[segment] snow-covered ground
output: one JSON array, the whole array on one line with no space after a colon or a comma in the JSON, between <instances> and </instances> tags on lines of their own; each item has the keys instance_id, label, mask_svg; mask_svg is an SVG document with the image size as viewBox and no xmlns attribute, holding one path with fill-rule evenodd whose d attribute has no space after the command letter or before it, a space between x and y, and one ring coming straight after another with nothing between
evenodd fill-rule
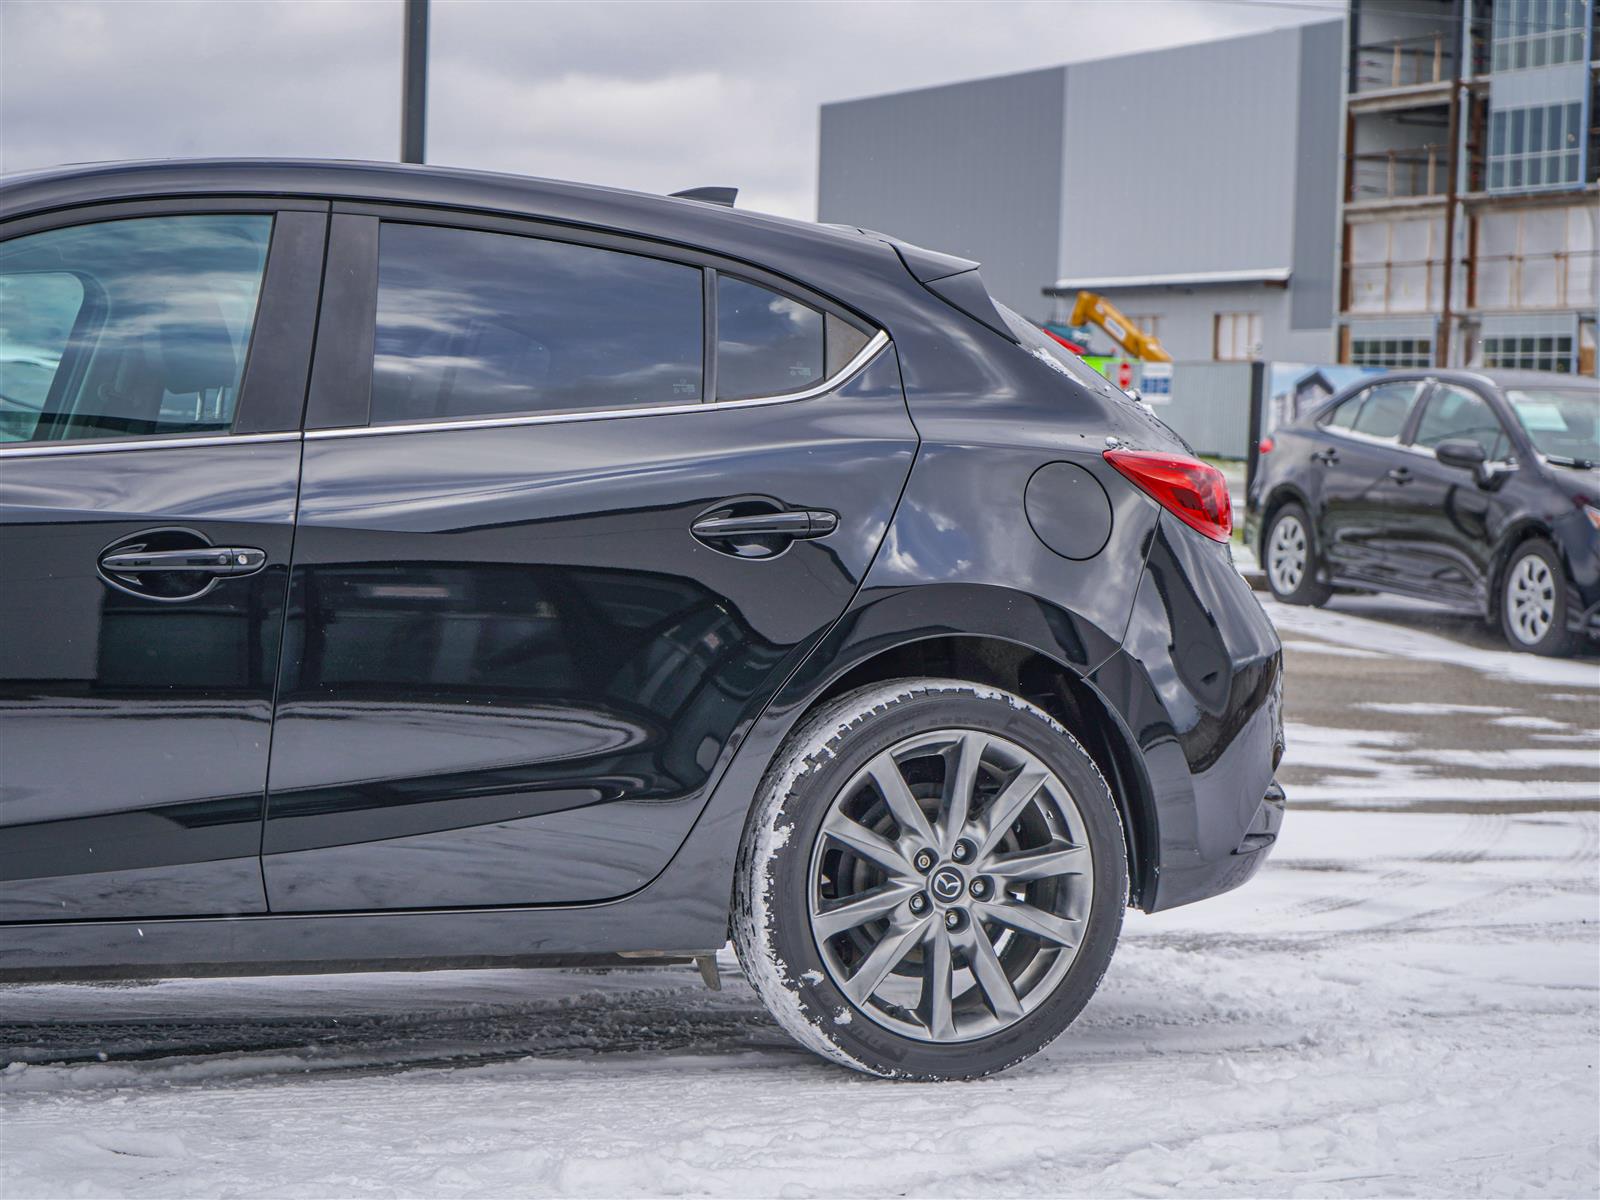
<instances>
[{"instance_id":1,"label":"snow-covered ground","mask_svg":"<svg viewBox=\"0 0 1600 1200\"><path fill-rule=\"evenodd\" d=\"M727 990L709 994L690 971L490 972L11 987L0 995L0 1196L1019 1195L1520 1195L1593 1196L1600 1193L1600 662L1549 663L1508 654L1472 627L1383 602L1341 600L1324 612L1268 606L1288 642L1291 750L1283 772L1295 804L1273 860L1254 882L1232 895L1153 917L1132 913L1105 985L1075 1026L1041 1056L1003 1076L967 1085L896 1085L847 1074L800 1051L770 1022L726 955Z\"/></svg>"}]
</instances>

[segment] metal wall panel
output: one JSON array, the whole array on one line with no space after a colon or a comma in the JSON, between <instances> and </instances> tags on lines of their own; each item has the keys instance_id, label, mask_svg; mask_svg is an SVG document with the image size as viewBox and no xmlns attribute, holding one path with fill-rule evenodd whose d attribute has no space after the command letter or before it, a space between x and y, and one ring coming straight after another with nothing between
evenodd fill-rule
<instances>
[{"instance_id":1,"label":"metal wall panel","mask_svg":"<svg viewBox=\"0 0 1600 1200\"><path fill-rule=\"evenodd\" d=\"M1113 59L1072 64L1067 73L1067 131L1063 213L1063 277L1167 276L1193 273L1291 267L1299 101L1300 31L1289 29ZM1334 155L1332 144L1319 152Z\"/></svg>"},{"instance_id":2,"label":"metal wall panel","mask_svg":"<svg viewBox=\"0 0 1600 1200\"><path fill-rule=\"evenodd\" d=\"M1328 330L1333 322L1336 282L1339 176L1337 149L1340 140L1342 22L1330 22L1300 28L1298 114L1290 318L1294 330Z\"/></svg>"}]
</instances>

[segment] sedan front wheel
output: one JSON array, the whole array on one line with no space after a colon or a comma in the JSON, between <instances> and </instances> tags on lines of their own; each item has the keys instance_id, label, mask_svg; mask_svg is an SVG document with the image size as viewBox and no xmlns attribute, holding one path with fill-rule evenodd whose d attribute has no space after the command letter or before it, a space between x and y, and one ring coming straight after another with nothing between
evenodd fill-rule
<instances>
[{"instance_id":1,"label":"sedan front wheel","mask_svg":"<svg viewBox=\"0 0 1600 1200\"><path fill-rule=\"evenodd\" d=\"M1501 625L1507 640L1513 648L1547 656L1567 656L1575 650L1576 638L1567 628L1568 586L1560 559L1552 545L1541 539L1531 539L1516 548L1503 576L1500 603Z\"/></svg>"}]
</instances>

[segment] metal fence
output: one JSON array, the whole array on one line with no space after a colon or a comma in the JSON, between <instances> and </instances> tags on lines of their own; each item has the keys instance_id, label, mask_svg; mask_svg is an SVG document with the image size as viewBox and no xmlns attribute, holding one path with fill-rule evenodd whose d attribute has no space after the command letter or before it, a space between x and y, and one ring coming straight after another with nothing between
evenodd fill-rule
<instances>
[{"instance_id":1,"label":"metal fence","mask_svg":"<svg viewBox=\"0 0 1600 1200\"><path fill-rule=\"evenodd\" d=\"M1202 455L1246 460L1253 452L1261 398L1263 365L1259 363L1202 361L1174 363L1171 399L1153 406L1158 415Z\"/></svg>"}]
</instances>

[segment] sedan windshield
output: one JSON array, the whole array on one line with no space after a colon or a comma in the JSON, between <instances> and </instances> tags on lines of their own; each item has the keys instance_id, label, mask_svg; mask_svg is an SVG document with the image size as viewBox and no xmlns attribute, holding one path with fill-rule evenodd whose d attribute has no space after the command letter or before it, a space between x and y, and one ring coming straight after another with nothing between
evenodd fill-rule
<instances>
[{"instance_id":1,"label":"sedan windshield","mask_svg":"<svg viewBox=\"0 0 1600 1200\"><path fill-rule=\"evenodd\" d=\"M1552 460L1586 466L1600 464L1600 391L1564 388L1537 388L1533 389L1507 389L1506 396L1519 421L1538 450Z\"/></svg>"}]
</instances>

